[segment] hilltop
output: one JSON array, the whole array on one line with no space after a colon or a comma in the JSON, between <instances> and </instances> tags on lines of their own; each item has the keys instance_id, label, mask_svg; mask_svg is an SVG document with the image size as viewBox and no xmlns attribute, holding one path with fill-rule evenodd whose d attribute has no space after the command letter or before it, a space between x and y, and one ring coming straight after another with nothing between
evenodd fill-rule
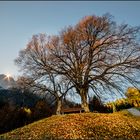
<instances>
[{"instance_id":1,"label":"hilltop","mask_svg":"<svg viewBox=\"0 0 140 140\"><path fill-rule=\"evenodd\" d=\"M119 112L110 114L94 113L83 113L79 114L59 115L55 115L51 117L44 119L41 120L28 125L17 129L3 135L0 135L1 138L6 139L36 139L85 139L89 138L96 139L119 139L117 138L126 139L136 139L140 138L140 118L136 118L132 116L126 111L124 112Z\"/></svg>"}]
</instances>

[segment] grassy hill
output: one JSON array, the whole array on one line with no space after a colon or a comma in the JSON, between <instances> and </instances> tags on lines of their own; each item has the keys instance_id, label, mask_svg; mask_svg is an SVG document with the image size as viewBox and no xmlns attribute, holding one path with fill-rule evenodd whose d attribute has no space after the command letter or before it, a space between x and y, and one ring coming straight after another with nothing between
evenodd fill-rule
<instances>
[{"instance_id":1,"label":"grassy hill","mask_svg":"<svg viewBox=\"0 0 140 140\"><path fill-rule=\"evenodd\" d=\"M0 138L5 139L15 140L18 139L68 139L86 139L90 138L94 139L116 139L120 138L127 139L139 139L140 137L140 118L136 118L130 115L127 111L122 111L124 112L120 112L111 114L91 113L72 114L66 115L58 115L60 116L55 115L51 117L41 120L31 124L2 135L0 135Z\"/></svg>"}]
</instances>

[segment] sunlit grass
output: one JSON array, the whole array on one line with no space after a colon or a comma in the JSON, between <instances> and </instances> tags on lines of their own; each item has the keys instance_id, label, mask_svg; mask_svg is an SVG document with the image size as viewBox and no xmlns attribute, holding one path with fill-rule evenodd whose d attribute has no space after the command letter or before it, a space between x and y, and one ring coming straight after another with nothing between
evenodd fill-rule
<instances>
[{"instance_id":1,"label":"sunlit grass","mask_svg":"<svg viewBox=\"0 0 140 140\"><path fill-rule=\"evenodd\" d=\"M101 138L106 139L118 139L116 138L125 139L136 139L140 138L140 119L138 119L132 116L126 111L121 111L121 112L110 114L90 113L73 114L67 115L60 115L56 116L56 115L53 116L39 121L26 126L15 130L0 136L6 139L46 139L44 138L52 139L56 138L63 139L86 139L90 138L99 139Z\"/></svg>"}]
</instances>

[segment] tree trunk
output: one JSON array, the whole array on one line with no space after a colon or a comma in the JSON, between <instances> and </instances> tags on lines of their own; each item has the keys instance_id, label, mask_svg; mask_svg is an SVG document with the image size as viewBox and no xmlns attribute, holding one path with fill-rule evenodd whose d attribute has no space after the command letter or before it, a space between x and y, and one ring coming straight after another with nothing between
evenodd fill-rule
<instances>
[{"instance_id":1,"label":"tree trunk","mask_svg":"<svg viewBox=\"0 0 140 140\"><path fill-rule=\"evenodd\" d=\"M88 103L87 102L87 90L85 89L80 89L81 102L81 106L84 110L86 112L90 112Z\"/></svg>"},{"instance_id":2,"label":"tree trunk","mask_svg":"<svg viewBox=\"0 0 140 140\"><path fill-rule=\"evenodd\" d=\"M113 109L113 113L116 112L116 107L114 103L112 103Z\"/></svg>"},{"instance_id":3,"label":"tree trunk","mask_svg":"<svg viewBox=\"0 0 140 140\"><path fill-rule=\"evenodd\" d=\"M61 111L62 103L60 99L57 101L57 104L56 115L60 115L61 113Z\"/></svg>"}]
</instances>

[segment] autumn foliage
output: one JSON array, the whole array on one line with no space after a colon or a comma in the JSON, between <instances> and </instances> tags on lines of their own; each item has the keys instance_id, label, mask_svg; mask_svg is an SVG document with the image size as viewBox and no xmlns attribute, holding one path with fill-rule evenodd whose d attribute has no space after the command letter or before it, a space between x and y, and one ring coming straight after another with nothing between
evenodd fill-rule
<instances>
[{"instance_id":1,"label":"autumn foliage","mask_svg":"<svg viewBox=\"0 0 140 140\"><path fill-rule=\"evenodd\" d=\"M56 115L37 122L36 122L32 124L5 134L0 137L2 137L6 139L36 139L108 139L106 140L115 139L128 139L134 140L139 139L140 135L140 123L139 119L134 118L130 116L127 112L121 112L117 113L109 114L89 113L74 114L66 115Z\"/></svg>"},{"instance_id":2,"label":"autumn foliage","mask_svg":"<svg viewBox=\"0 0 140 140\"><path fill-rule=\"evenodd\" d=\"M130 104L135 107L140 107L140 90L136 88L132 87L129 87L127 90L126 94L127 100L129 103Z\"/></svg>"}]
</instances>

